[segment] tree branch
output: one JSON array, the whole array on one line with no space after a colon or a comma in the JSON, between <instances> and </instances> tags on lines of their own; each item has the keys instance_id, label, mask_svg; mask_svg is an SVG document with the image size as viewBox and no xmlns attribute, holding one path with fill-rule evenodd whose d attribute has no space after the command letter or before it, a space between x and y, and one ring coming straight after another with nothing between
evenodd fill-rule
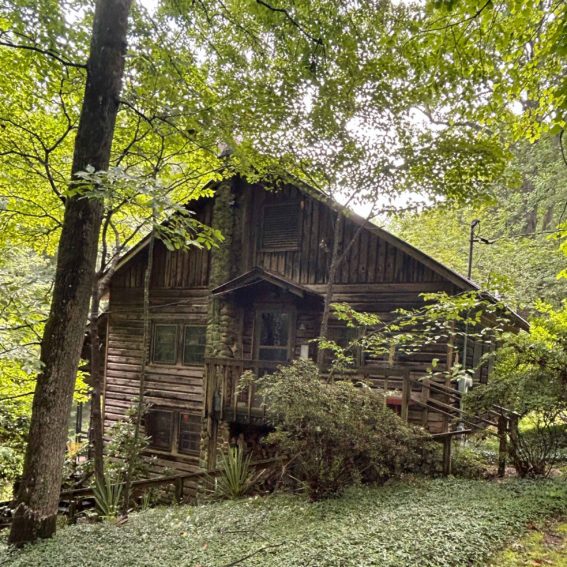
<instances>
[{"instance_id":1,"label":"tree branch","mask_svg":"<svg viewBox=\"0 0 567 567\"><path fill-rule=\"evenodd\" d=\"M317 45L323 46L323 42L321 38L317 38L311 34L308 30L291 15L287 9L276 7L271 5L264 0L256 0L257 3L261 5L274 12L281 13L285 15L288 20L308 38Z\"/></svg>"},{"instance_id":2,"label":"tree branch","mask_svg":"<svg viewBox=\"0 0 567 567\"><path fill-rule=\"evenodd\" d=\"M66 60L56 52L50 49L45 49L41 48L36 45L30 45L14 43L10 41L4 41L0 40L0 46L3 46L15 49L26 50L38 53L44 55L53 59L66 66L81 69L87 69L87 65ZM9 31L6 30L0 30L0 38L5 37Z\"/></svg>"}]
</instances>

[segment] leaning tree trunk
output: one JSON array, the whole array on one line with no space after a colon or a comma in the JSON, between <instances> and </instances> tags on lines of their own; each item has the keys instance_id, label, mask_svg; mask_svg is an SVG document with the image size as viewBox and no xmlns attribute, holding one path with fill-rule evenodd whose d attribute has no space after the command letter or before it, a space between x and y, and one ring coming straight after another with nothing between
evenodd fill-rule
<instances>
[{"instance_id":1,"label":"leaning tree trunk","mask_svg":"<svg viewBox=\"0 0 567 567\"><path fill-rule=\"evenodd\" d=\"M337 271L341 263L344 253L339 258L339 248L342 225L344 221L343 214L338 211L334 227L333 236L333 242L331 252L324 299L324 305L319 335L320 339L328 339L328 326L336 276ZM321 371L323 370L325 355L325 350L319 347L317 355L317 365Z\"/></svg>"},{"instance_id":2,"label":"leaning tree trunk","mask_svg":"<svg viewBox=\"0 0 567 567\"><path fill-rule=\"evenodd\" d=\"M89 368L89 384L91 392L90 398L89 441L89 458L93 460L95 479L101 484L105 484L104 465L104 434L102 404L103 376L103 366L104 360L99 330L99 320L100 302L109 285L111 279L115 272L118 258L117 254L108 265L105 260L105 246L103 246L102 257L100 263L100 268L94 279L92 291L89 325L90 350L91 356Z\"/></svg>"},{"instance_id":3,"label":"leaning tree trunk","mask_svg":"<svg viewBox=\"0 0 567 567\"><path fill-rule=\"evenodd\" d=\"M86 186L79 194L75 194L66 200L62 231L58 247L57 264L50 312L44 332L41 348L42 370L38 376L32 410L32 417L21 485L17 497L17 506L8 543L20 546L37 538L51 536L55 531L70 412L75 381L85 330L94 275L103 204L100 200L85 197ZM97 171L108 169L124 66L128 16L131 0L98 0L96 4L84 97L75 145L71 177L91 166Z\"/></svg>"},{"instance_id":4,"label":"leaning tree trunk","mask_svg":"<svg viewBox=\"0 0 567 567\"><path fill-rule=\"evenodd\" d=\"M334 294L337 272L366 225L366 223L371 216L372 212L364 223L360 224L348 242L343 242L343 249L339 252L341 242L341 238L345 221L345 212L338 210L333 232L333 240L327 276L327 280L324 299L324 305L319 334L319 339L328 339L328 328ZM317 365L320 371L322 371L325 363L325 351L319 347L317 355ZM329 379L332 380L331 374Z\"/></svg>"},{"instance_id":5,"label":"leaning tree trunk","mask_svg":"<svg viewBox=\"0 0 567 567\"><path fill-rule=\"evenodd\" d=\"M135 427L133 439L131 445L133 451L137 450L141 431L144 405L144 400L146 376L146 370L150 360L150 287L153 265L155 238L155 210L153 206L152 211L152 216L153 224L148 245L148 258L144 276L143 301L143 338L142 343L143 347L142 364L140 374ZM123 516L128 516L134 468L134 463L137 456L132 453L128 456L128 462L124 486L124 490L122 510Z\"/></svg>"},{"instance_id":6,"label":"leaning tree trunk","mask_svg":"<svg viewBox=\"0 0 567 567\"><path fill-rule=\"evenodd\" d=\"M102 408L101 400L103 363L99 330L99 314L101 294L101 289L98 278L95 278L92 291L90 319L89 324L90 352L91 352L89 385L91 390L90 403L89 449L94 465L95 480L103 486L105 481L104 470L103 437Z\"/></svg>"}]
</instances>

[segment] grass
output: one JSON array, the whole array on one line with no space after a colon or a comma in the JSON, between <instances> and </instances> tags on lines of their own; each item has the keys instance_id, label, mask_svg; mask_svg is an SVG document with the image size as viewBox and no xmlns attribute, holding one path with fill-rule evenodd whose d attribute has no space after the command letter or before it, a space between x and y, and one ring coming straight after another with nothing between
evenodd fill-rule
<instances>
[{"instance_id":1,"label":"grass","mask_svg":"<svg viewBox=\"0 0 567 567\"><path fill-rule=\"evenodd\" d=\"M0 561L15 567L32 565L51 566L150 566L225 567L232 565L274 567L378 566L382 567L427 566L451 567L490 564L491 558L506 544L523 533L529 524L562 514L567 510L567 484L563 481L519 481L495 482L439 479L411 481L373 488L350 489L343 497L311 505L299 496L283 495L204 505L158 508L132 515L124 526L109 523L72 526L62 530L55 538L14 553L0 547Z\"/></svg>"},{"instance_id":2,"label":"grass","mask_svg":"<svg viewBox=\"0 0 567 567\"><path fill-rule=\"evenodd\" d=\"M491 562L491 567L509 567L544 566L563 567L567 566L567 521L558 521L556 522L547 522L544 526L534 527L520 539L498 554Z\"/></svg>"}]
</instances>

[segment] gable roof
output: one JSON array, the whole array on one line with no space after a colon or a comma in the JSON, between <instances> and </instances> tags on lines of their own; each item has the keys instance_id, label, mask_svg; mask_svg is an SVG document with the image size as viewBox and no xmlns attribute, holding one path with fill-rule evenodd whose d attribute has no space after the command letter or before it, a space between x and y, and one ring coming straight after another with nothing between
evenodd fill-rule
<instances>
[{"instance_id":1,"label":"gable roof","mask_svg":"<svg viewBox=\"0 0 567 567\"><path fill-rule=\"evenodd\" d=\"M327 206L339 214L343 214L355 224L362 227L393 246L398 248L442 277L464 291L477 291L481 293L482 297L493 303L500 302L494 295L482 290L474 281L470 280L414 246L384 229L374 224L310 185L288 173L289 184ZM220 288L242 285L254 285L258 281L252 281L262 279L298 295L299 291L313 294L314 292L282 277L258 267L216 288L211 293L216 294L227 293ZM151 237L148 235L122 256L117 263L115 271L121 268L146 247ZM529 323L511 308L505 306L520 328L525 330L529 329Z\"/></svg>"},{"instance_id":2,"label":"gable roof","mask_svg":"<svg viewBox=\"0 0 567 567\"><path fill-rule=\"evenodd\" d=\"M272 285L299 297L303 298L309 295L323 298L320 294L308 288L295 283L277 274L268 271L260 267L254 267L253 269L213 289L211 293L216 296L236 292L256 285L263 282L266 282Z\"/></svg>"}]
</instances>

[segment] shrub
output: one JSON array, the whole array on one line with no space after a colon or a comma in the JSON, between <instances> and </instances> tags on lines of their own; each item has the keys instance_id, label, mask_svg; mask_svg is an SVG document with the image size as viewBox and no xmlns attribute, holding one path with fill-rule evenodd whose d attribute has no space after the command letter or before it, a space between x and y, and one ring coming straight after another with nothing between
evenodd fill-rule
<instances>
[{"instance_id":1,"label":"shrub","mask_svg":"<svg viewBox=\"0 0 567 567\"><path fill-rule=\"evenodd\" d=\"M293 473L305 487L312 500L318 500L341 492L346 486L358 482L381 482L405 472L418 470L430 439L426 433L409 426L385 406L383 397L375 391L362 385L356 386L349 382L326 383L322 380L316 366L310 361L299 360L259 379L259 392L263 396L268 418L276 430L268 436L268 442L274 443L280 451L289 457Z\"/></svg>"},{"instance_id":2,"label":"shrub","mask_svg":"<svg viewBox=\"0 0 567 567\"><path fill-rule=\"evenodd\" d=\"M481 453L474 448L463 446L456 446L452 460L452 471L455 476L471 479L478 479L486 477L489 475L490 464L486 462Z\"/></svg>"},{"instance_id":3,"label":"shrub","mask_svg":"<svg viewBox=\"0 0 567 567\"><path fill-rule=\"evenodd\" d=\"M549 417L544 413L536 415L530 419L531 427L519 429L513 437L510 449L510 455L515 468L521 477L528 477L547 476L553 466L564 458L562 449L567 435L567 425L558 423L554 418L552 422L548 422Z\"/></svg>"},{"instance_id":4,"label":"shrub","mask_svg":"<svg viewBox=\"0 0 567 567\"><path fill-rule=\"evenodd\" d=\"M113 425L109 433L110 441L105 448L105 476L113 483L121 483L125 481L129 459L134 459L132 474L132 480L148 478L150 471L152 458L144 457L143 452L148 446L149 440L143 433L143 429L139 432L138 439L135 438L135 426L137 418L137 401L128 410L125 418ZM143 414L147 411L147 406L142 407Z\"/></svg>"},{"instance_id":5,"label":"shrub","mask_svg":"<svg viewBox=\"0 0 567 567\"><path fill-rule=\"evenodd\" d=\"M567 301L560 310L556 311L545 305L539 305L542 314L532 322L530 332L504 335L502 347L497 351L495 368L491 381L472 390L465 399L466 408L476 414L488 410L495 404L513 410L516 414L510 422L509 441L510 458L520 476L546 476L559 460L566 429L565 420L567 413Z\"/></svg>"},{"instance_id":6,"label":"shrub","mask_svg":"<svg viewBox=\"0 0 567 567\"><path fill-rule=\"evenodd\" d=\"M214 486L216 495L222 498L231 500L239 498L249 493L257 481L257 476L250 470L251 454L245 455L244 449L240 447L230 447L227 452L221 456L220 463L221 474L215 480Z\"/></svg>"},{"instance_id":7,"label":"shrub","mask_svg":"<svg viewBox=\"0 0 567 567\"><path fill-rule=\"evenodd\" d=\"M14 400L0 404L0 493L4 494L1 499L11 496L12 486L11 486L21 473L25 451L26 437L29 425L29 417L22 414L24 410L16 403L20 400Z\"/></svg>"}]
</instances>

